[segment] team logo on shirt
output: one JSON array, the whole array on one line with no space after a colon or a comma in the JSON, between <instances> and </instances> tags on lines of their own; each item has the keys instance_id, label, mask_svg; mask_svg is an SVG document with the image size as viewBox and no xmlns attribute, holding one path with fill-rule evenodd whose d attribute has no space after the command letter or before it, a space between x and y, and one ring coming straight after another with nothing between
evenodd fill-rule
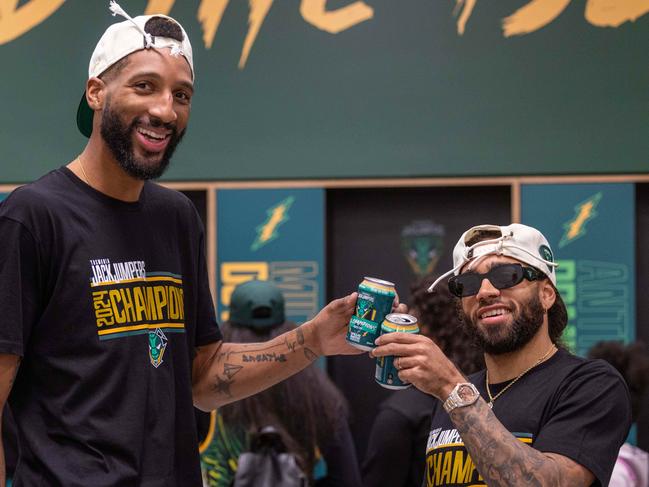
<instances>
[{"instance_id":1,"label":"team logo on shirt","mask_svg":"<svg viewBox=\"0 0 649 487\"><path fill-rule=\"evenodd\" d=\"M157 369L163 361L163 356L167 346L168 340L160 328L158 328L153 331L150 331L148 336L149 350L149 356L151 364Z\"/></svg>"}]
</instances>

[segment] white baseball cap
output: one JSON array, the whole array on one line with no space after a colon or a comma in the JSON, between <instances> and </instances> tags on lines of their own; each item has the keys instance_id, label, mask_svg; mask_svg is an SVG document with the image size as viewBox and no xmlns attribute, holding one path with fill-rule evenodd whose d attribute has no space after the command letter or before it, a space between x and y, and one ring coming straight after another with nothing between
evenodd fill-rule
<instances>
[{"instance_id":1,"label":"white baseball cap","mask_svg":"<svg viewBox=\"0 0 649 487\"><path fill-rule=\"evenodd\" d=\"M107 28L97 44L90 60L88 71L88 79L99 76L121 59L139 50L154 48L158 49L169 48L172 55L182 55L187 61L190 67L193 81L195 75L194 70L192 48L188 37L182 26L173 18L160 14L139 16L132 18L114 1L110 2L109 8L113 15L120 15L126 19ZM167 37L155 37L145 31L145 25L153 17L167 18L177 24L182 33L182 41ZM90 137L92 130L93 110L88 106L84 92L77 111L77 126L83 135Z\"/></svg>"},{"instance_id":2,"label":"white baseball cap","mask_svg":"<svg viewBox=\"0 0 649 487\"><path fill-rule=\"evenodd\" d=\"M483 225L475 226L463 233L454 248L453 255L453 269L442 275L427 289L430 293L438 283L451 274L458 275L463 267L469 262L469 269L474 266L484 257L490 255L502 255L511 257L536 268L548 277L556 288L556 274L555 269L558 265L554 260L553 253L547 240L540 231L532 227L521 224L515 223L507 226L489 225ZM470 245L466 243L478 233L483 231L496 232L501 236L480 241Z\"/></svg>"}]
</instances>

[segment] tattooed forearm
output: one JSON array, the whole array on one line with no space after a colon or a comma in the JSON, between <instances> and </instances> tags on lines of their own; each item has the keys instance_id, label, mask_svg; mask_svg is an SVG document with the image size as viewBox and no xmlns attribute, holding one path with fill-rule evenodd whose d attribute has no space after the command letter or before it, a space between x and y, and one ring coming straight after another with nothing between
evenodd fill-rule
<instances>
[{"instance_id":1,"label":"tattooed forearm","mask_svg":"<svg viewBox=\"0 0 649 487\"><path fill-rule=\"evenodd\" d=\"M488 486L515 486L519 485L540 486L589 486L595 478L587 469L568 458L557 454L545 454L517 440L499 421L484 401L480 399L473 406L456 408L450 414L451 419L459 432L470 455Z\"/></svg>"},{"instance_id":2,"label":"tattooed forearm","mask_svg":"<svg viewBox=\"0 0 649 487\"><path fill-rule=\"evenodd\" d=\"M233 401L249 396L275 384L300 371L318 358L310 347L310 331L297 328L268 342L260 343L220 343L200 348L193 364L193 382L194 402L201 410L210 410Z\"/></svg>"}]
</instances>

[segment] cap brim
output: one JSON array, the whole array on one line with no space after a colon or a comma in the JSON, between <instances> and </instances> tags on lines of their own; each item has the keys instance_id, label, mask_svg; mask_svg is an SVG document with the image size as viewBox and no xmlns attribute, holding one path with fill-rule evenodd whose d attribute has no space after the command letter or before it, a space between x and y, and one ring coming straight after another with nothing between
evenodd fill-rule
<instances>
[{"instance_id":1,"label":"cap brim","mask_svg":"<svg viewBox=\"0 0 649 487\"><path fill-rule=\"evenodd\" d=\"M86 99L86 95L85 91L84 91L78 107L76 120L79 131L85 136L89 138L92 133L94 112L89 106Z\"/></svg>"}]
</instances>

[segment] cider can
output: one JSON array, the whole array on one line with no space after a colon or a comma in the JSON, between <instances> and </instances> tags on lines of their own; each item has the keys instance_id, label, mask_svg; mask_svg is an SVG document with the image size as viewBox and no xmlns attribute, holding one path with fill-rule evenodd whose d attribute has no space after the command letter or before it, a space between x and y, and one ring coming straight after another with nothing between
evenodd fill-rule
<instances>
[{"instance_id":1,"label":"cider can","mask_svg":"<svg viewBox=\"0 0 649 487\"><path fill-rule=\"evenodd\" d=\"M405 389L412 385L401 380L398 375L398 371L395 366L395 356L384 356L382 357L377 357L376 362L375 381L383 387L394 390ZM381 326L381 334L395 332L418 333L419 330L417 318L411 315L402 313L393 313L387 315Z\"/></svg>"},{"instance_id":2,"label":"cider can","mask_svg":"<svg viewBox=\"0 0 649 487\"><path fill-rule=\"evenodd\" d=\"M374 343L381 333L381 324L390 312L396 295L394 283L371 277L365 277L358 287L358 295L355 313L350 320L346 340L354 347L368 351L376 347Z\"/></svg>"}]
</instances>

